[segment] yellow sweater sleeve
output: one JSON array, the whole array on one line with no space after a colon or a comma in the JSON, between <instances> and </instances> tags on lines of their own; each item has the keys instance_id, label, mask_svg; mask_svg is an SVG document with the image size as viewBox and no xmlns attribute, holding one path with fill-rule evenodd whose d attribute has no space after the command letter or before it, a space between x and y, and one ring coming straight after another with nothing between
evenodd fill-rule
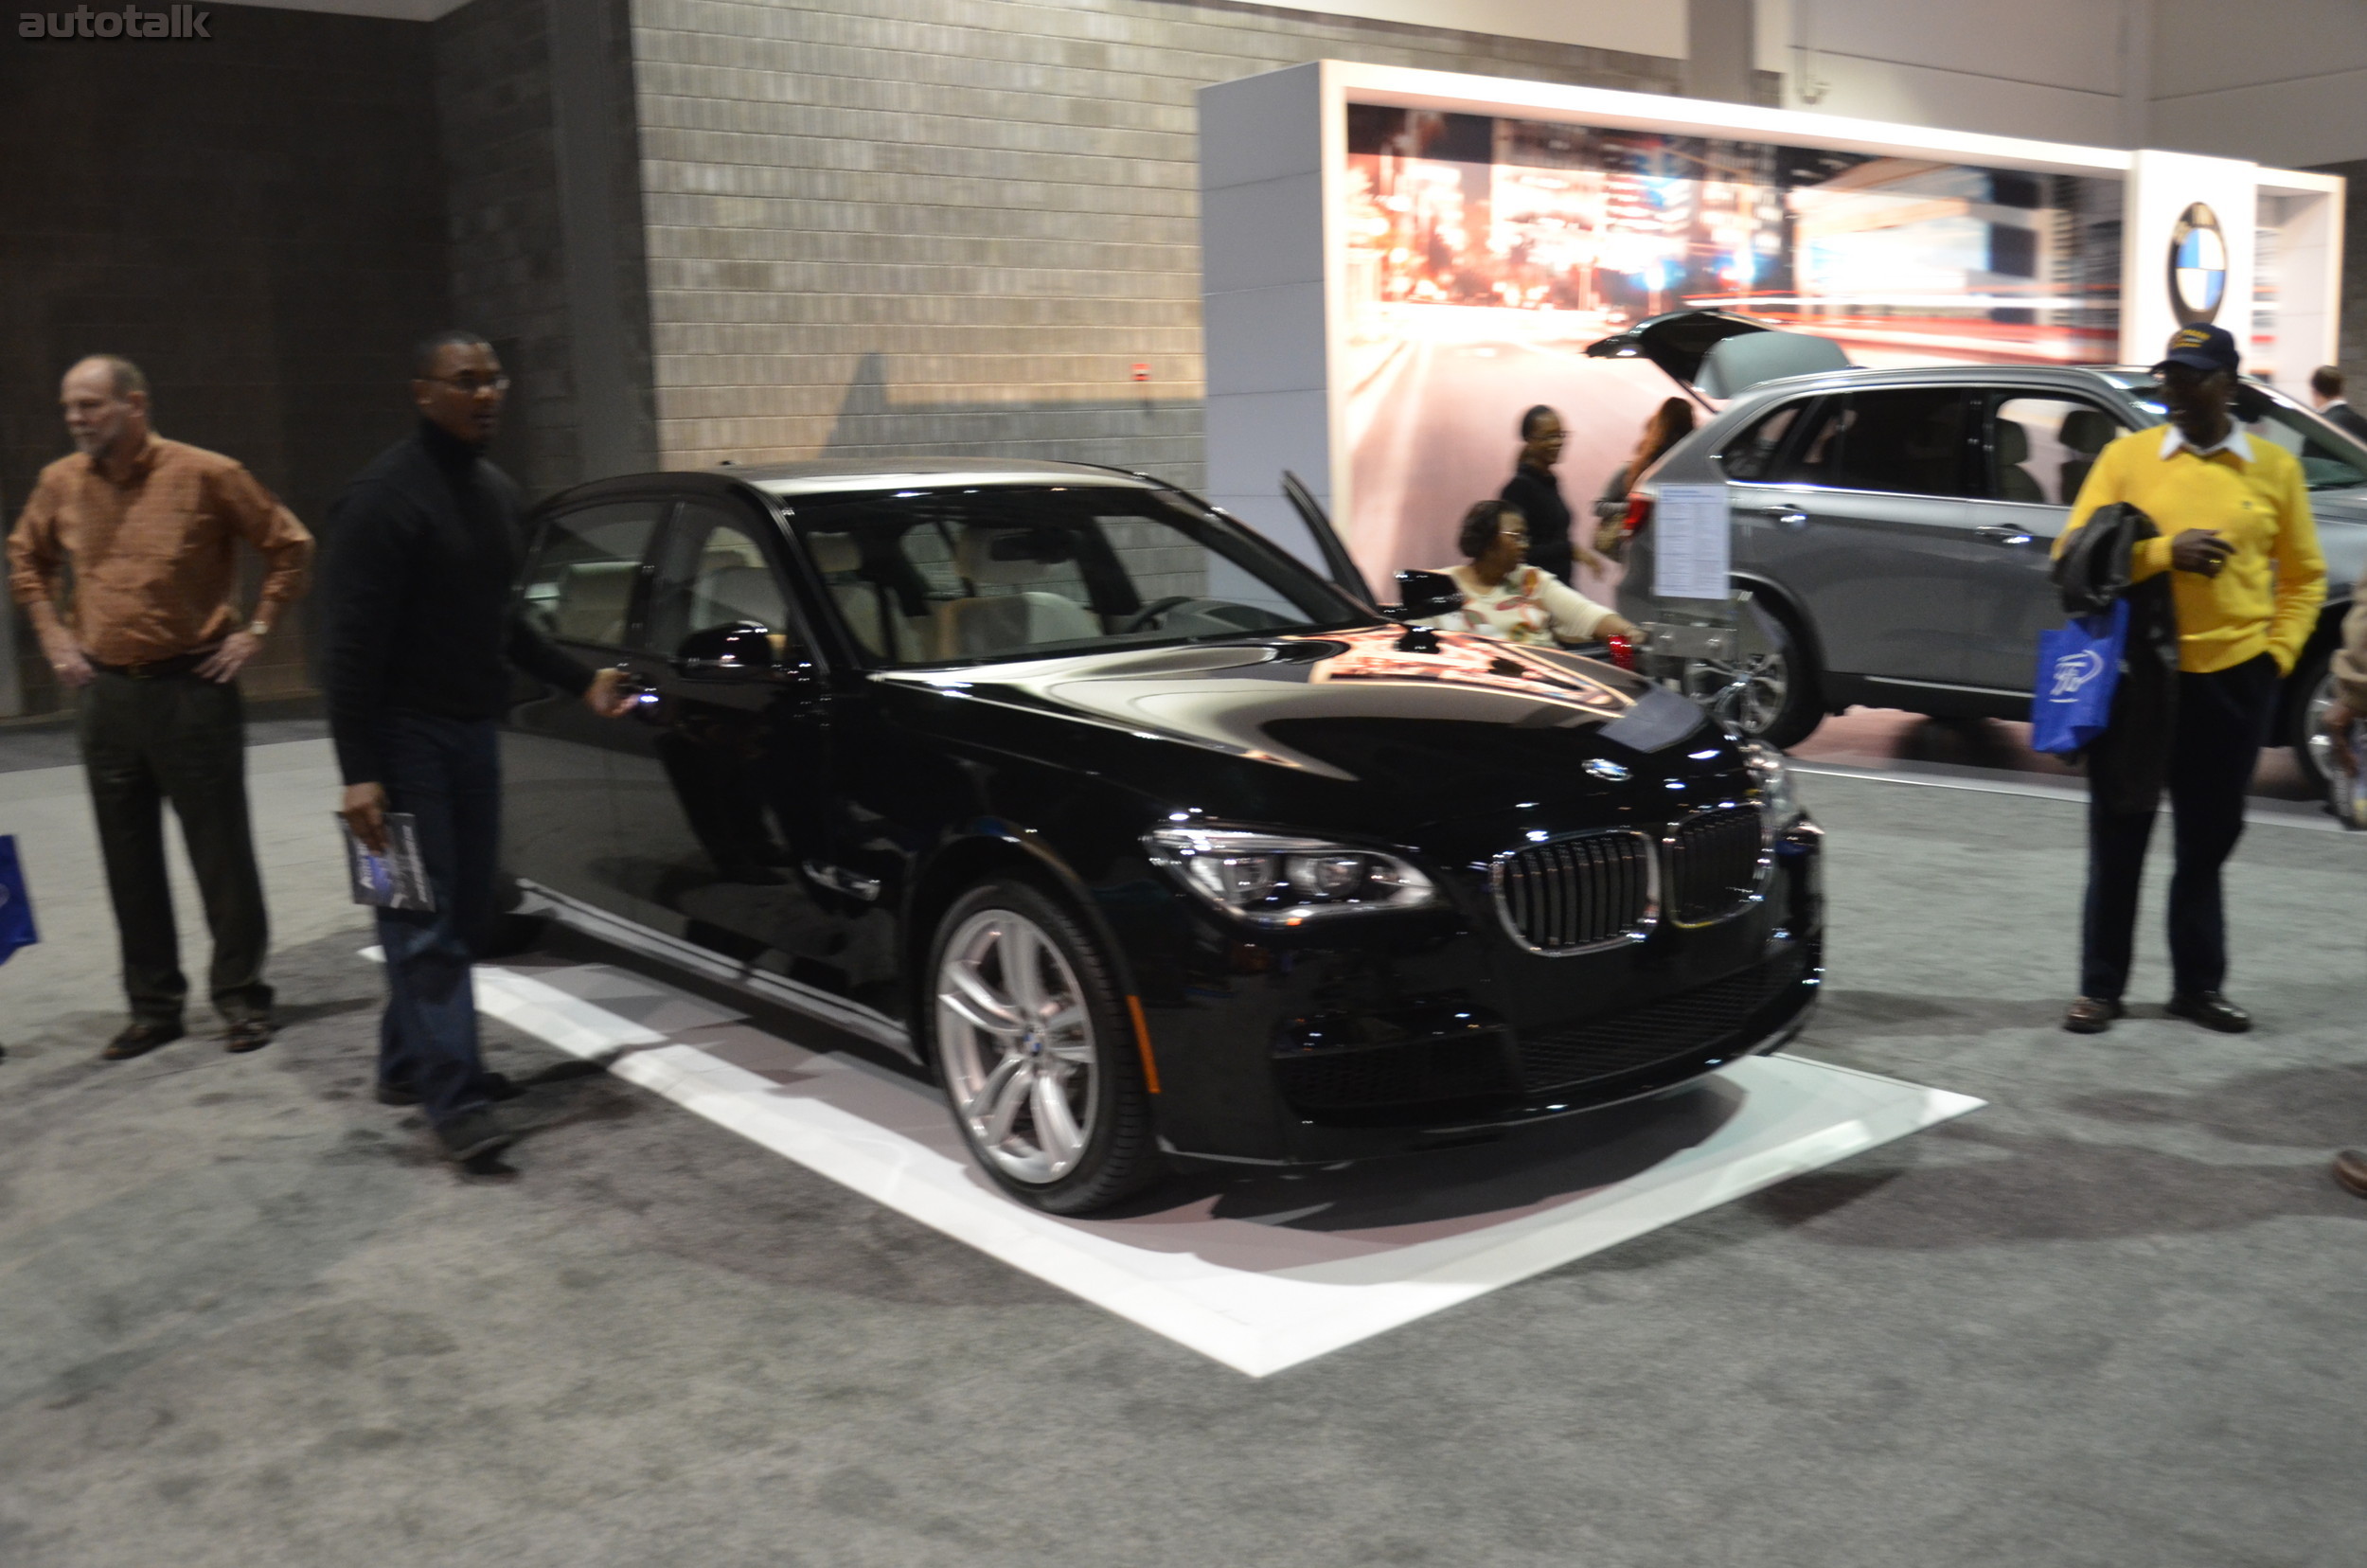
<instances>
[{"instance_id":1,"label":"yellow sweater sleeve","mask_svg":"<svg viewBox=\"0 0 2367 1568\"><path fill-rule=\"evenodd\" d=\"M2126 438L2108 446L2091 467L2073 504L2065 527L2055 545L2054 554L2059 559L2074 532L2085 526L2099 508L2127 500L2126 468L2129 444ZM2138 542L2131 553L2131 580L2144 580L2170 569L2169 539L2158 538Z\"/></svg>"},{"instance_id":2,"label":"yellow sweater sleeve","mask_svg":"<svg viewBox=\"0 0 2367 1568\"><path fill-rule=\"evenodd\" d=\"M2279 498L2279 528L2272 555L2275 567L2275 601L2269 633L2269 650L2282 672L2289 675L2315 629L2325 596L2326 565L2316 533L2305 473L2298 460L2282 465L2285 476Z\"/></svg>"}]
</instances>

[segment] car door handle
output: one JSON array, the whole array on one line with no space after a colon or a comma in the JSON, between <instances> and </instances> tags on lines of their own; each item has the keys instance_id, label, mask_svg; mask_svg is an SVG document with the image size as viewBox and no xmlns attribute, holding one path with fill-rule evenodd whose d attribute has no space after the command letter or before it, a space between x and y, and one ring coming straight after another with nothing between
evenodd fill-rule
<instances>
[{"instance_id":1,"label":"car door handle","mask_svg":"<svg viewBox=\"0 0 2367 1568\"><path fill-rule=\"evenodd\" d=\"M1975 537L1987 542L2011 546L2026 545L2035 542L2036 536L2024 529L2005 525L1986 525L1974 529Z\"/></svg>"},{"instance_id":2,"label":"car door handle","mask_svg":"<svg viewBox=\"0 0 2367 1568\"><path fill-rule=\"evenodd\" d=\"M1780 526L1790 528L1804 527L1808 521L1808 515L1797 508L1787 504L1773 504L1753 508L1757 514L1772 520Z\"/></svg>"}]
</instances>

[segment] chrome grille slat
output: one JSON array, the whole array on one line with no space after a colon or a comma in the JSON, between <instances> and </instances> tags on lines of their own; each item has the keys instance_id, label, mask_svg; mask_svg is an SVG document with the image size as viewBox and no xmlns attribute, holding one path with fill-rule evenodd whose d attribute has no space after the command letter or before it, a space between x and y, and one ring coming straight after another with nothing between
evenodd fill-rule
<instances>
[{"instance_id":1,"label":"chrome grille slat","mask_svg":"<svg viewBox=\"0 0 2367 1568\"><path fill-rule=\"evenodd\" d=\"M1499 915L1510 935L1532 951L1557 954L1583 952L1641 938L1657 919L1658 872L1655 845L1649 834L1628 829L1610 829L1528 846L1498 855L1491 864L1491 888Z\"/></svg>"},{"instance_id":2,"label":"chrome grille slat","mask_svg":"<svg viewBox=\"0 0 2367 1568\"><path fill-rule=\"evenodd\" d=\"M1755 804L1701 811L1677 824L1666 840L1665 900L1671 918L1682 927L1698 927L1727 919L1747 906L1756 898L1770 860L1761 808Z\"/></svg>"}]
</instances>

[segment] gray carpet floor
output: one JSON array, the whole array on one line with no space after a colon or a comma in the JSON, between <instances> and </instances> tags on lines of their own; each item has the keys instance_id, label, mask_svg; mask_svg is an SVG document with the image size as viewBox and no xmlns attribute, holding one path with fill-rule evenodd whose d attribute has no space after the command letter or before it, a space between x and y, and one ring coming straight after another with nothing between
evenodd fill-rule
<instances>
[{"instance_id":1,"label":"gray carpet floor","mask_svg":"<svg viewBox=\"0 0 2367 1568\"><path fill-rule=\"evenodd\" d=\"M2295 827L2254 828L2233 872L2237 996L2261 1014L2261 1032L2233 1041L2146 1013L2092 1041L2053 1027L2071 975L2081 816L2066 802L1816 777L1806 791L1832 835L1830 991L1802 1053L1987 1097L1987 1110L1257 1382L1005 1268L654 1097L603 1077L551 1087L552 1125L519 1149L514 1181L470 1181L429 1159L416 1120L366 1097L379 981L352 932L294 933L276 963L292 1026L264 1053L234 1059L199 1038L123 1066L91 1060L116 1017L100 953L85 986L9 1009L0 1086L0 1562L14 1568L293 1564L739 1565L1587 1565L1591 1568L1994 1568L1999 1563L2162 1568L2352 1568L2367 1559L2367 1207L2326 1180L2330 1149L2367 1138L2367 844ZM531 1074L556 1059L494 1026L496 1064ZM2163 989L2156 914L2138 997Z\"/></svg>"}]
</instances>

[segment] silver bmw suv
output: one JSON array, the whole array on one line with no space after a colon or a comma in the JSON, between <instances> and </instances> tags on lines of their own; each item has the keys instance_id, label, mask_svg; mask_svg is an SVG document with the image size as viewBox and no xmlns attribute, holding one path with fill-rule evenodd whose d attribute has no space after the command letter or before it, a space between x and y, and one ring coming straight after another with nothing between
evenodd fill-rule
<instances>
[{"instance_id":1,"label":"silver bmw suv","mask_svg":"<svg viewBox=\"0 0 2367 1568\"><path fill-rule=\"evenodd\" d=\"M2166 420L2152 376L2139 367L1979 365L1889 369L1839 368L1749 385L1645 475L1629 500L1629 563L1619 606L1633 620L1652 619L1650 508L1661 485L1724 483L1731 502L1734 586L1744 596L1734 659L1690 661L1673 673L1751 736L1786 747L1806 737L1825 716L1860 704L1947 717L2027 718L2038 633L2064 621L2048 576L2050 549L2098 452L2122 434ZM2268 385L2247 382L2248 434L2282 444L2302 459L2328 567L2328 604L2282 696L2271 743L2292 745L2313 784L2323 784L2324 761L2311 741L2331 690L2327 663L2367 548L2367 446ZM1671 354L1664 341L1651 356L1688 386L1700 380L1701 353ZM1637 352L1633 332L1595 351Z\"/></svg>"}]
</instances>

